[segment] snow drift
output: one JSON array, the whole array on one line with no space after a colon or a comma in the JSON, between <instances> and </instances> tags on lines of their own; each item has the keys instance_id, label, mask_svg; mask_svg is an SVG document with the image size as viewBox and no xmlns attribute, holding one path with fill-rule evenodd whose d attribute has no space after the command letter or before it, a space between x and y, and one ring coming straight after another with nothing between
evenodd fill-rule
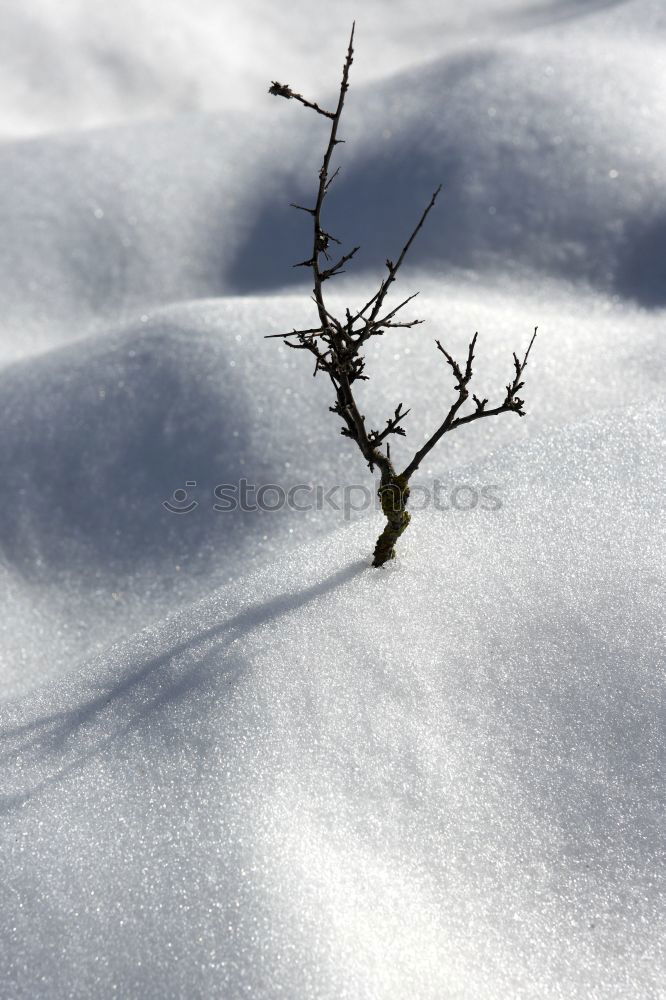
<instances>
[{"instance_id":1,"label":"snow drift","mask_svg":"<svg viewBox=\"0 0 666 1000\"><path fill-rule=\"evenodd\" d=\"M367 567L372 531L367 522L296 550L187 611L108 651L58 683L0 709L3 755L3 976L12 997L33 996L46 981L50 995L239 996L599 997L656 996L660 939L656 875L659 844L659 634L655 594L660 552L655 534L663 414L657 411L593 422L519 450L500 467L511 485L501 511L479 522L430 512L418 516L396 567L380 574ZM560 490L553 490L552 468L562 477Z\"/></svg>"},{"instance_id":2,"label":"snow drift","mask_svg":"<svg viewBox=\"0 0 666 1000\"><path fill-rule=\"evenodd\" d=\"M659 500L663 464L664 172L664 10L654 0L611 0L363 5L338 178L330 200L338 237L363 244L356 271L335 287L335 306L362 303L439 180L446 187L401 284L427 325L372 344L362 402L372 424L380 427L400 400L413 409L394 451L399 462L433 430L450 398L448 371L437 363L436 336L459 355L478 329L476 388L483 396L502 393L512 357L541 328L527 373L527 418L482 422L446 438L422 470L422 486L477 491L491 486L500 506L416 510L395 565L378 574L367 565L381 520L371 509L216 513L214 488L221 483L372 484L329 411L329 391L298 354L262 337L309 323L313 310L292 263L303 258L304 218L287 207L311 194L322 122L265 94L272 74L326 101L353 13L347 0L330 10L294 5L119 2L108 8L40 0L28 12L8 0L0 45L0 464L4 502L0 534L0 995L11 997L191 997L396 1000L400 998L639 1000L659 997L665 981L660 889L663 516ZM184 516L162 506L184 487L199 506Z\"/></svg>"}]
</instances>

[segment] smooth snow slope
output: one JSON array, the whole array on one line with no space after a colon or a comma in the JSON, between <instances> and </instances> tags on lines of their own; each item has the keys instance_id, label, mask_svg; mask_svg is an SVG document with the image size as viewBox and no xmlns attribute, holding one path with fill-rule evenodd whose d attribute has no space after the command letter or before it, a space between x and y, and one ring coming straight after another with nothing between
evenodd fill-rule
<instances>
[{"instance_id":1,"label":"smooth snow slope","mask_svg":"<svg viewBox=\"0 0 666 1000\"><path fill-rule=\"evenodd\" d=\"M367 566L374 525L366 522L285 554L275 563L96 659L59 683L0 709L4 771L3 907L6 918L0 963L8 996L82 996L350 997L563 998L658 997L664 929L659 903L661 678L654 667L663 644L655 585L660 566L658 521L664 411L653 410L595 421L516 450L499 465L511 486L501 512L475 523L440 514L418 514L397 564L381 574Z\"/></svg>"},{"instance_id":2,"label":"smooth snow slope","mask_svg":"<svg viewBox=\"0 0 666 1000\"><path fill-rule=\"evenodd\" d=\"M661 0L550 0L337 4L131 0L96 6L73 0L3 1L0 6L0 467L0 998L206 997L278 999L650 1000L666 995L660 830L663 825L663 333L666 299L664 6ZM450 405L452 383L433 340L461 355L478 329L475 391L495 399L536 324L541 329L527 373L527 417L482 421L445 439L420 471L421 486L441 480L447 510L417 510L395 564L378 574L367 563L382 520L373 510L230 514L212 510L217 483L372 485L368 472L328 411L331 392L300 355L262 337L314 318L302 272L307 220L287 205L310 198L322 142L322 120L266 93L270 79L286 80L323 103L332 98L353 16L357 16L357 50L329 216L334 234L363 248L330 300L339 308L365 302L438 182L445 190L417 243L397 295L422 290L411 312L428 323L371 344L361 401L372 425L380 427L401 400L412 409L393 454L405 461ZM494 492L501 508L451 509L454 489ZM161 503L193 480L194 513L170 515Z\"/></svg>"},{"instance_id":3,"label":"smooth snow slope","mask_svg":"<svg viewBox=\"0 0 666 1000\"><path fill-rule=\"evenodd\" d=\"M4 486L5 512L0 527L0 547L5 568L6 637L0 658L0 697L8 695L66 669L113 637L119 637L230 579L242 576L250 565L281 557L287 547L362 515L344 503L343 487L357 484L349 504L361 506L361 488L374 489L372 477L327 410L332 393L298 354L262 337L297 322L307 325L312 315L298 297L286 296L271 301L259 298L207 300L168 307L127 328L95 336L7 366L0 373L0 465L13 471ZM436 336L462 358L472 329L480 330L474 390L494 400L511 374L511 350L526 347L531 321L538 316L541 332L528 373L528 419L510 415L451 434L426 461L415 482L432 490L434 482L504 446L554 432L568 423L652 400L657 386L662 320L590 295L575 299L552 284L539 293L517 286L507 292L486 288L481 302L476 289L450 283L426 286L414 306L427 323L405 334L382 338L368 356L373 378L359 395L372 426L382 426L400 400L412 408L405 437L392 446L396 461L403 464L440 421L443 408L453 400L453 382L435 347ZM299 484L336 491L324 509L241 514L214 510L216 485L238 483L242 476L251 485L277 483L286 491ZM187 492L198 509L179 517L161 506L190 480L197 484ZM495 483L501 496L505 476L488 477L474 468L461 472L457 480L478 492ZM487 515L478 507L462 515L471 522ZM45 632L50 635L48 662L40 654ZM367 288L351 288L352 300L360 302ZM314 497L300 494L301 505Z\"/></svg>"},{"instance_id":4,"label":"smooth snow slope","mask_svg":"<svg viewBox=\"0 0 666 1000\"><path fill-rule=\"evenodd\" d=\"M526 34L538 28L556 32L572 24L577 30L596 29L600 21L613 32L633 33L640 24L641 34L664 29L664 14L660 0L633 1L627 16L623 0L471 0L463 6L425 0L416 5L408 0L391 0L390 6L380 0L338 0L334 7L318 9L306 0L296 0L283 6L252 0L239 5L228 0L197 0L191 3L163 0L156 9L153 0L118 0L112 6L87 4L84 0L32 0L29 10L18 0L3 0L3 31L0 37L0 116L3 135L20 136L212 109L258 107L265 93L266 66L273 66L276 75L292 75L311 90L321 84L322 68L340 60L340 39L346 36L355 17L360 31L375 42L372 57L354 66L357 81L378 78L479 39Z\"/></svg>"},{"instance_id":5,"label":"smooth snow slope","mask_svg":"<svg viewBox=\"0 0 666 1000\"><path fill-rule=\"evenodd\" d=\"M666 134L660 126L666 101L666 71L660 43L607 33L605 46L598 45L598 33L559 29L469 42L465 48L350 90L338 179L330 192L331 227L346 244L362 244L354 272L379 277L387 254L395 256L438 182L445 184L440 202L412 251L410 263L432 274L469 271L483 276L530 273L535 284L547 277L580 282L648 307L663 306L666 286ZM295 104L265 94L259 110L174 115L170 120L50 136L0 146L0 213L4 237L0 245L0 323L16 352L80 336L83 328L128 319L164 303L196 297L273 292L304 277L290 265L303 258L308 219L289 205L311 199L325 126L321 119ZM357 63L376 41L359 34ZM315 92L322 101L333 98L320 84Z\"/></svg>"}]
</instances>

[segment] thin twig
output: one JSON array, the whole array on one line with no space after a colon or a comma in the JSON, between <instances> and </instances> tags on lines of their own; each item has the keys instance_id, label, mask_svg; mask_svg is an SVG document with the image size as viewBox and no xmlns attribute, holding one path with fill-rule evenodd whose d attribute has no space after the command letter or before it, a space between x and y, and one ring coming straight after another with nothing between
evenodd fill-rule
<instances>
[{"instance_id":1,"label":"thin twig","mask_svg":"<svg viewBox=\"0 0 666 1000\"><path fill-rule=\"evenodd\" d=\"M268 92L275 96L280 96L287 99L295 99L305 106L330 119L334 119L334 113L325 110L319 107L315 102L311 102L306 99L300 94L293 91L288 85L284 85L274 80Z\"/></svg>"},{"instance_id":2,"label":"thin twig","mask_svg":"<svg viewBox=\"0 0 666 1000\"><path fill-rule=\"evenodd\" d=\"M525 415L523 400L517 397L516 392L525 384L520 380L527 364L527 359L537 334L536 326L522 362L513 354L515 373L514 381L507 386L507 393L503 402L492 409L486 409L487 399L481 400L475 396L476 409L471 413L462 417L457 417L457 412L469 396L467 386L472 376L473 352L477 337L476 332L469 346L467 360L464 373L450 354L437 342L438 349L443 353L457 380L456 390L459 396L449 410L443 422L415 455L402 474L408 479L412 476L426 456L445 433L475 420L508 412L515 412L521 417Z\"/></svg>"},{"instance_id":3,"label":"thin twig","mask_svg":"<svg viewBox=\"0 0 666 1000\"><path fill-rule=\"evenodd\" d=\"M434 192L429 203L424 210L419 220L402 250L395 265L389 258L386 262L388 277L381 282L379 290L366 304L357 315L359 319L372 305L372 311L369 318L369 323L374 321L382 305L387 293L415 238L433 207L442 188L441 183Z\"/></svg>"}]
</instances>

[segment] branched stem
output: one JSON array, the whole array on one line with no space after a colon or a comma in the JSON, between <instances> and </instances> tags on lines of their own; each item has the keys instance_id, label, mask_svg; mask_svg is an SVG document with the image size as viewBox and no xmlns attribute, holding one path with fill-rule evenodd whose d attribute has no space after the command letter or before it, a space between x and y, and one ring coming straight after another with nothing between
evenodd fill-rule
<instances>
[{"instance_id":1,"label":"branched stem","mask_svg":"<svg viewBox=\"0 0 666 1000\"><path fill-rule=\"evenodd\" d=\"M380 317L389 291L415 239L435 205L442 186L436 188L395 262L386 259L387 275L380 281L379 288L359 311L345 310L345 321L338 319L326 306L323 289L324 282L341 274L360 249L357 245L330 264L331 243L340 244L324 227L322 217L327 193L340 168L331 171L331 162L335 147L344 141L337 137L349 82L350 69L353 62L355 25L353 25L347 49L335 112L327 111L285 85L274 81L268 91L273 95L295 100L331 121L328 139L319 173L315 203L312 208L292 203L292 207L312 216L312 251L308 258L293 266L311 269L313 281L313 299L319 318L319 326L266 336L282 339L286 347L309 351L316 359L313 375L326 372L335 390L335 403L328 408L343 420L341 433L355 441L371 471L378 467L380 474L379 493L387 523L375 547L373 565L380 566L395 555L395 543L409 523L410 516L406 508L409 496L409 481L424 459L445 433L474 420L507 412L524 415L524 404L517 394L524 384L523 375L536 333L536 328L522 361L514 354L514 376L501 403L488 410L487 401L471 394L476 408L466 415L458 415L468 398L477 334L471 340L463 369L437 340L437 347L453 372L457 396L442 422L401 473L396 472L391 456L389 440L390 435L406 436L402 422L409 412L400 402L382 430L368 430L353 391L355 381L366 380L365 359L361 350L369 339L391 329L409 329L423 322L419 319L396 321L395 317L419 293L414 293ZM328 264L321 266L321 256Z\"/></svg>"}]
</instances>

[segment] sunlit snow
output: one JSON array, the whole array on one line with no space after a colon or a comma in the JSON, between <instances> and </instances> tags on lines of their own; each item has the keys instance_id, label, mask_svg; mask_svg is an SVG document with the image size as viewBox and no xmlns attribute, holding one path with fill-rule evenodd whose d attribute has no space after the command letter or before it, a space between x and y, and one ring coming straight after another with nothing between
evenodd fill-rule
<instances>
[{"instance_id":1,"label":"sunlit snow","mask_svg":"<svg viewBox=\"0 0 666 1000\"><path fill-rule=\"evenodd\" d=\"M4 502L0 533L0 998L259 998L263 1000L650 1000L664 996L663 841L664 308L666 304L666 12L660 0L490 0L319 5L135 0L95 6L76 0L8 0L0 34L0 458ZM332 391L303 356L264 336L311 323L314 307L301 269L309 219L288 207L311 193L325 135L322 121L298 105L267 96L269 81L283 78L321 102L333 98L352 18L357 18L356 53L328 217L337 236L363 249L330 293L336 309L363 304L439 182L445 187L399 283L424 325L388 333L370 345L362 402L372 426L381 427L401 400L411 411L393 454L405 463L441 420L454 391L434 338L460 357L478 329L474 388L482 396L499 396L537 324L539 333L527 371L525 420L508 414L447 434L414 479L413 520L390 567L369 567L382 513L355 502L375 482L329 408ZM241 482L333 492L338 501L307 511L220 511L215 489Z\"/></svg>"}]
</instances>

